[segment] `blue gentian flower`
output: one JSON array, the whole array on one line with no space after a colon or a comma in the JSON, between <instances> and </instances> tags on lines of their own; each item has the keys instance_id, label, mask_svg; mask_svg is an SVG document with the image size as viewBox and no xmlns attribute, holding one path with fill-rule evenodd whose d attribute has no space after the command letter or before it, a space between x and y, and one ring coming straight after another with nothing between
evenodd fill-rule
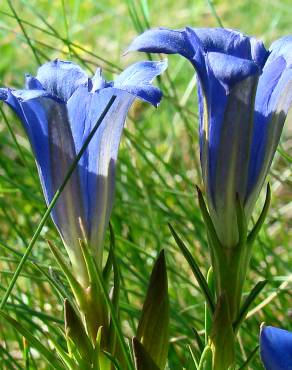
<instances>
[{"instance_id":1,"label":"blue gentian flower","mask_svg":"<svg viewBox=\"0 0 292 370\"><path fill-rule=\"evenodd\" d=\"M109 220L112 208L115 184L115 167L121 135L128 111L135 98L139 98L155 106L159 104L162 94L158 88L151 85L151 80L164 71L167 65L165 61L157 62L138 62L125 69L113 82L106 82L98 68L93 78L89 78L79 66L70 62L56 60L39 67L36 77L26 76L26 89L22 90L0 89L0 99L9 105L20 118L31 144L35 156L43 190L47 203L51 201L54 194L62 182L71 164L112 96L116 95L116 100L95 134L66 187L53 210L52 216L66 247L74 269L78 269L78 276L86 276L85 270L80 273L82 256L79 244L79 238L87 240L97 258L97 263L101 266L104 236Z\"/></svg>"},{"instance_id":2,"label":"blue gentian flower","mask_svg":"<svg viewBox=\"0 0 292 370\"><path fill-rule=\"evenodd\" d=\"M292 333L288 331L281 329L269 326L264 326L261 328L260 339L260 353L261 359L264 365L266 370L292 370Z\"/></svg>"},{"instance_id":3,"label":"blue gentian flower","mask_svg":"<svg viewBox=\"0 0 292 370\"><path fill-rule=\"evenodd\" d=\"M202 173L207 195L209 210L218 235L223 245L231 247L237 244L238 232L236 218L235 202L237 195L244 206L247 220L251 214L269 169L277 147L285 119L292 100L292 36L282 38L272 44L268 52L262 42L232 30L224 29L200 29L186 28L182 30L155 29L146 31L135 39L128 50L182 55L190 61L197 71L200 121L200 144Z\"/></svg>"}]
</instances>

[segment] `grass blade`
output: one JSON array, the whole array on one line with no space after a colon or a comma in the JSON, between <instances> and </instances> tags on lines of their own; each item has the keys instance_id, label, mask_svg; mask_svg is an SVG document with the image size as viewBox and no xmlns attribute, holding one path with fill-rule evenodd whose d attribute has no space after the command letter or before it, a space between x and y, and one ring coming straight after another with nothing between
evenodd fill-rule
<instances>
[{"instance_id":1,"label":"grass blade","mask_svg":"<svg viewBox=\"0 0 292 370\"><path fill-rule=\"evenodd\" d=\"M169 223L168 225L173 236L176 242L176 243L180 249L188 263L201 289L201 290L205 297L205 299L211 313L213 314L215 309L215 305L213 299L212 294L208 286L207 282L198 265L193 257L183 242L174 229Z\"/></svg>"},{"instance_id":2,"label":"grass blade","mask_svg":"<svg viewBox=\"0 0 292 370\"><path fill-rule=\"evenodd\" d=\"M247 297L241 308L237 319L233 326L235 333L237 332L241 324L245 318L250 307L254 301L266 285L268 281L269 280L264 280L259 282L255 285L255 286L251 291Z\"/></svg>"},{"instance_id":3,"label":"grass blade","mask_svg":"<svg viewBox=\"0 0 292 370\"><path fill-rule=\"evenodd\" d=\"M25 328L18 322L7 314L1 310L0 311L0 316L6 320L8 322L23 336L27 339L31 346L32 346L37 349L40 354L42 354L47 361L50 365L53 363L55 367L56 370L64 370L64 367L59 363L56 360L55 354L49 350L36 338Z\"/></svg>"}]
</instances>

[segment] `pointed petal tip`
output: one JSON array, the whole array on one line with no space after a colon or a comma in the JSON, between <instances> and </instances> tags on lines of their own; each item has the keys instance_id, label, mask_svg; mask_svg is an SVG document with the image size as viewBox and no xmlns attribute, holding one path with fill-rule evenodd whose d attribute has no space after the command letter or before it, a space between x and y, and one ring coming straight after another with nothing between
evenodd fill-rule
<instances>
[{"instance_id":1,"label":"pointed petal tip","mask_svg":"<svg viewBox=\"0 0 292 370\"><path fill-rule=\"evenodd\" d=\"M135 51L154 53L174 54L178 53L186 57L191 57L193 54L193 50L191 45L186 36L186 29L180 30L173 30L165 28L153 28L146 31L136 37L129 46L126 52Z\"/></svg>"},{"instance_id":2,"label":"pointed petal tip","mask_svg":"<svg viewBox=\"0 0 292 370\"><path fill-rule=\"evenodd\" d=\"M159 61L139 61L129 66L119 75L115 79L113 83L113 87L125 91L129 93L135 97L139 98L157 107L162 97L162 93L159 88L151 84L155 77L161 74L167 67L167 59Z\"/></svg>"}]
</instances>

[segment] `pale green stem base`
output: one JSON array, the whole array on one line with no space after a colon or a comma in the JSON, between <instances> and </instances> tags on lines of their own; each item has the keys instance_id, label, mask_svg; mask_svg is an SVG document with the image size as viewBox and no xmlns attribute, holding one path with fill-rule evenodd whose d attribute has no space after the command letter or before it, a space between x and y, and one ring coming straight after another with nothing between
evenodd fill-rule
<instances>
[{"instance_id":1,"label":"pale green stem base","mask_svg":"<svg viewBox=\"0 0 292 370\"><path fill-rule=\"evenodd\" d=\"M227 249L223 249L222 257L219 264L216 260L213 265L214 271L214 275L217 279L216 284L217 303L213 320L213 324L211 338L211 346L213 353L213 365L212 370L230 370L234 368L235 364L235 356L236 334L233 329L233 325L237 318L239 313L244 283L250 258L250 246L246 245L242 245Z\"/></svg>"}]
</instances>

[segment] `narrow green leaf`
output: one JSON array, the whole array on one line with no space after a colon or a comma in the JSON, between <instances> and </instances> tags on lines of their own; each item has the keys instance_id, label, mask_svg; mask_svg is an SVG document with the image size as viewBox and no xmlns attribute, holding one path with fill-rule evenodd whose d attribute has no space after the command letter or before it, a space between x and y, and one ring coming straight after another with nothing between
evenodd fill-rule
<instances>
[{"instance_id":1,"label":"narrow green leaf","mask_svg":"<svg viewBox=\"0 0 292 370\"><path fill-rule=\"evenodd\" d=\"M108 256L104 267L103 270L103 280L108 284L113 263L112 258L113 257L111 251L109 250Z\"/></svg>"},{"instance_id":2,"label":"narrow green leaf","mask_svg":"<svg viewBox=\"0 0 292 370\"><path fill-rule=\"evenodd\" d=\"M86 242L80 239L79 238L79 242L83 257L86 265L86 269L88 274L89 280L90 285L95 287L98 283L96 282L98 281L97 274L96 269L97 271L97 266L90 247Z\"/></svg>"},{"instance_id":3,"label":"narrow green leaf","mask_svg":"<svg viewBox=\"0 0 292 370\"><path fill-rule=\"evenodd\" d=\"M213 223L209 213L202 193L199 187L197 186L196 186L199 204L199 205L201 212L207 231L209 243L215 255L219 262L223 260L224 256L222 252L222 246L219 239Z\"/></svg>"},{"instance_id":4,"label":"narrow green leaf","mask_svg":"<svg viewBox=\"0 0 292 370\"><path fill-rule=\"evenodd\" d=\"M62 361L66 366L66 370L76 370L76 365L74 361L70 357L68 354L55 338L52 336L49 337L49 338L51 342L52 342L58 355Z\"/></svg>"},{"instance_id":5,"label":"narrow green leaf","mask_svg":"<svg viewBox=\"0 0 292 370\"><path fill-rule=\"evenodd\" d=\"M168 289L167 274L164 250L162 250L159 255L155 263L151 274L148 288L137 330L137 338L142 344L146 351L159 369L164 369L166 364L167 358L169 338L169 308Z\"/></svg>"},{"instance_id":6,"label":"narrow green leaf","mask_svg":"<svg viewBox=\"0 0 292 370\"><path fill-rule=\"evenodd\" d=\"M97 333L95 346L94 350L94 354L93 363L95 369L96 367L96 370L102 370L100 367L100 361L101 349L102 331L102 326L100 326Z\"/></svg>"},{"instance_id":7,"label":"narrow green leaf","mask_svg":"<svg viewBox=\"0 0 292 370\"><path fill-rule=\"evenodd\" d=\"M161 370L154 362L150 356L141 342L135 337L134 337L132 341L134 353L135 361L135 369L138 370Z\"/></svg>"},{"instance_id":8,"label":"narrow green leaf","mask_svg":"<svg viewBox=\"0 0 292 370\"><path fill-rule=\"evenodd\" d=\"M271 198L271 191L269 183L268 182L267 186L265 202L261 213L257 221L249 235L247 241L248 244L251 245L253 243L257 236L265 220L270 206Z\"/></svg>"},{"instance_id":9,"label":"narrow green leaf","mask_svg":"<svg viewBox=\"0 0 292 370\"><path fill-rule=\"evenodd\" d=\"M25 328L18 322L7 314L2 310L0 310L0 316L4 318L11 325L23 336L27 339L29 344L33 347L42 355L43 355L46 360L50 365L54 364L56 370L64 370L64 368L58 360L56 360L56 358L55 354L46 347L35 337Z\"/></svg>"},{"instance_id":10,"label":"narrow green leaf","mask_svg":"<svg viewBox=\"0 0 292 370\"><path fill-rule=\"evenodd\" d=\"M213 320L212 315L209 310L207 302L205 302L205 346L208 344L209 338L211 332ZM213 299L214 299L215 294L214 293L215 286L214 288L214 282L213 269L211 266L208 271L207 278L207 284Z\"/></svg>"},{"instance_id":11,"label":"narrow green leaf","mask_svg":"<svg viewBox=\"0 0 292 370\"><path fill-rule=\"evenodd\" d=\"M215 309L215 305L213 299L212 294L209 288L206 280L193 256L191 254L183 242L174 229L169 223L168 225L173 236L176 242L176 243L180 249L188 263L196 279L205 298L206 302L211 313L212 314L213 314Z\"/></svg>"},{"instance_id":12,"label":"narrow green leaf","mask_svg":"<svg viewBox=\"0 0 292 370\"><path fill-rule=\"evenodd\" d=\"M200 352L202 353L204 349L204 345L200 336L198 332L195 328L196 327L192 327L192 330L195 336L195 339L196 341Z\"/></svg>"},{"instance_id":13,"label":"narrow green leaf","mask_svg":"<svg viewBox=\"0 0 292 370\"><path fill-rule=\"evenodd\" d=\"M48 244L50 249L61 269L66 277L75 296L78 302L83 296L83 290L81 286L75 278L72 273L70 268L64 259L63 255L60 252L55 246L52 242L48 241Z\"/></svg>"},{"instance_id":14,"label":"narrow green leaf","mask_svg":"<svg viewBox=\"0 0 292 370\"><path fill-rule=\"evenodd\" d=\"M106 351L102 351L103 354L108 357L108 358L114 366L115 370L122 370L122 369L117 359L110 354L110 353Z\"/></svg>"},{"instance_id":15,"label":"narrow green leaf","mask_svg":"<svg viewBox=\"0 0 292 370\"><path fill-rule=\"evenodd\" d=\"M193 351L190 345L188 345L189 352L190 352L193 363L195 366L196 370L198 370L199 364L198 360L199 362L199 360L196 355Z\"/></svg>"},{"instance_id":16,"label":"narrow green leaf","mask_svg":"<svg viewBox=\"0 0 292 370\"><path fill-rule=\"evenodd\" d=\"M212 0L207 0L207 2L211 11L212 15L213 15L217 22L219 27L222 28L224 28L224 26L219 16L218 16L217 12L215 8L214 1Z\"/></svg>"},{"instance_id":17,"label":"narrow green leaf","mask_svg":"<svg viewBox=\"0 0 292 370\"><path fill-rule=\"evenodd\" d=\"M240 370L247 370L252 361L255 357L258 351L259 347L259 346L258 344L248 357L246 361L244 363L239 369Z\"/></svg>"},{"instance_id":18,"label":"narrow green leaf","mask_svg":"<svg viewBox=\"0 0 292 370\"><path fill-rule=\"evenodd\" d=\"M199 365L198 370L211 370L212 368L212 351L210 346L206 346L202 354Z\"/></svg>"},{"instance_id":19,"label":"narrow green leaf","mask_svg":"<svg viewBox=\"0 0 292 370\"><path fill-rule=\"evenodd\" d=\"M140 0L141 9L145 23L148 29L149 27L150 29L150 15L148 1L146 0Z\"/></svg>"},{"instance_id":20,"label":"narrow green leaf","mask_svg":"<svg viewBox=\"0 0 292 370\"><path fill-rule=\"evenodd\" d=\"M52 336L51 335L50 340L54 346L58 355L62 361L65 365L67 370L76 370L76 364L74 361L68 354L60 344L57 339L56 339Z\"/></svg>"},{"instance_id":21,"label":"narrow green leaf","mask_svg":"<svg viewBox=\"0 0 292 370\"><path fill-rule=\"evenodd\" d=\"M23 357L25 366L25 370L29 370L30 369L29 352L29 346L26 338L24 336L23 338Z\"/></svg>"},{"instance_id":22,"label":"narrow green leaf","mask_svg":"<svg viewBox=\"0 0 292 370\"><path fill-rule=\"evenodd\" d=\"M47 282L51 285L52 288L60 298L60 300L61 304L64 300L66 296L71 298L66 298L70 300L71 305L74 305L69 293L69 292L60 281L61 280L57 278L57 274L52 268L48 268L50 273L48 273L40 266L39 265L29 261L28 264L32 266L32 267L40 272L45 277Z\"/></svg>"},{"instance_id":23,"label":"narrow green leaf","mask_svg":"<svg viewBox=\"0 0 292 370\"><path fill-rule=\"evenodd\" d=\"M233 325L234 331L236 333L237 333L249 310L251 305L261 292L267 284L268 280L262 280L264 281L259 281L251 291L245 300L239 312L238 317Z\"/></svg>"}]
</instances>

